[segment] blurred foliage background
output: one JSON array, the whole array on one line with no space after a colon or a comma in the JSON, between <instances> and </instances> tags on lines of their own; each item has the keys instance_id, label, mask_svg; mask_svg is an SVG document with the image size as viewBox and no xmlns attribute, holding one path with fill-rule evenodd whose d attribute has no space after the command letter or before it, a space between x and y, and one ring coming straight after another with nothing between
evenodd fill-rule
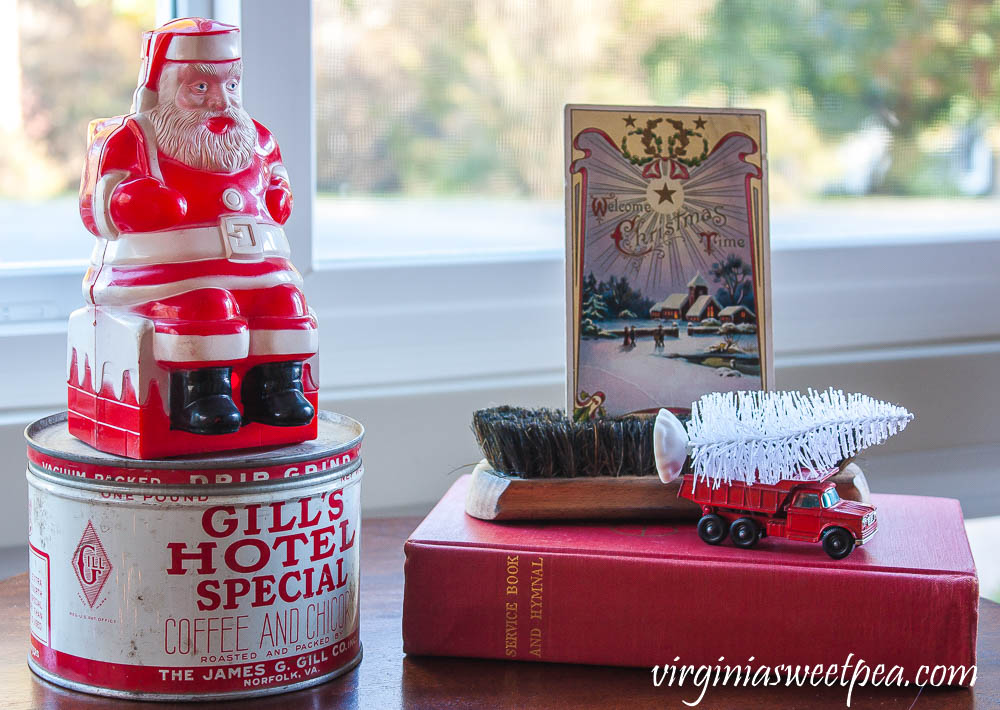
<instances>
[{"instance_id":1,"label":"blurred foliage background","mask_svg":"<svg viewBox=\"0 0 1000 710\"><path fill-rule=\"evenodd\" d=\"M90 119L127 113L138 77L141 32L155 25L155 4L149 0L0 0L0 51L6 55L0 62L0 136L6 149L0 153L0 195L18 198L43 198L78 189L86 145L86 130Z\"/></svg>"},{"instance_id":2,"label":"blurred foliage background","mask_svg":"<svg viewBox=\"0 0 1000 710\"><path fill-rule=\"evenodd\" d=\"M936 195L981 195L994 193L994 152L998 146L1000 3L978 0L671 0L480 0L361 0L316 4L316 54L320 190L350 194L421 194L464 193L556 199L562 193L562 107L566 102L764 107L768 112L772 199L778 202L842 194Z\"/></svg>"},{"instance_id":3,"label":"blurred foliage background","mask_svg":"<svg viewBox=\"0 0 1000 710\"><path fill-rule=\"evenodd\" d=\"M1000 146L1000 0L671 0L328 0L314 4L319 191L348 196L397 195L559 199L562 188L562 107L566 102L764 107L768 112L772 200L779 203L841 195L983 196L996 194L995 154ZM20 199L68 194L77 188L88 120L127 112L136 81L140 32L154 26L153 0L0 0L0 83L6 98L0 107L0 132L8 149L0 156L0 195Z\"/></svg>"}]
</instances>

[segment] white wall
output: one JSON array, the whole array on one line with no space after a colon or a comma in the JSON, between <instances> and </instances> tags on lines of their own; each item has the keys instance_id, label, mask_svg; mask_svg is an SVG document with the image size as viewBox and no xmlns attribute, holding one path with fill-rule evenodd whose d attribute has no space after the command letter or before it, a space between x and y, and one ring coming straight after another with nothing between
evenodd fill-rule
<instances>
[{"instance_id":1,"label":"white wall","mask_svg":"<svg viewBox=\"0 0 1000 710\"><path fill-rule=\"evenodd\" d=\"M307 290L319 310L322 334L321 406L359 418L366 425L364 507L369 514L426 510L464 469L480 458L469 426L473 409L500 403L563 406L564 315L562 261L554 256L529 260L446 264L398 270L382 265L320 269L310 274ZM996 412L1000 394L1000 323L992 310L1000 295L994 264L1000 263L1000 241L974 240L949 243L919 243L815 249L778 249L773 253L774 325L777 387L791 389L836 387L866 393L907 406L917 417L906 431L865 457L873 489L953 495L962 499L968 515L1000 514L990 463L1000 451ZM0 498L0 547L23 543L26 522L23 427L33 419L63 408L65 324L55 320L0 330L0 359L7 369L0 407L0 451L6 452L6 494Z\"/></svg>"}]
</instances>

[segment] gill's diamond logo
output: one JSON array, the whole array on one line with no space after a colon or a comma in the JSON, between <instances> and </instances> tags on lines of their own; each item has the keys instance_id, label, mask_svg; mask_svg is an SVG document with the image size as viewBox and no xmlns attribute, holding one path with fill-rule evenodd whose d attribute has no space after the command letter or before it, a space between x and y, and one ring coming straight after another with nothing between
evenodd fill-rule
<instances>
[{"instance_id":1,"label":"gill's diamond logo","mask_svg":"<svg viewBox=\"0 0 1000 710\"><path fill-rule=\"evenodd\" d=\"M112 565L90 520L87 525L74 553L72 563L84 595L91 607L93 607L105 583L110 575Z\"/></svg>"}]
</instances>

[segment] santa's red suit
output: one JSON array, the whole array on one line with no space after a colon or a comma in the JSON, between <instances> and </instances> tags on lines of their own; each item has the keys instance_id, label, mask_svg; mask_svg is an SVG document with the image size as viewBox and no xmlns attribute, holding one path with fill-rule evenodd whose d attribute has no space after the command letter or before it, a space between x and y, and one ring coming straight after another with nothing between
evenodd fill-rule
<instances>
[{"instance_id":1,"label":"santa's red suit","mask_svg":"<svg viewBox=\"0 0 1000 710\"><path fill-rule=\"evenodd\" d=\"M278 148L267 129L254 122L258 137L256 151L248 167L233 174L196 170L158 152L149 122L133 114L107 138L101 158L94 193L82 195L81 209L86 227L100 238L84 283L85 298L98 306L127 306L155 322L154 350L156 359L168 367L237 360L253 355L302 360L316 352L316 323L306 307L301 278L289 259L288 243L281 225L290 215L291 195ZM99 211L110 217L103 225Z\"/></svg>"},{"instance_id":2,"label":"santa's red suit","mask_svg":"<svg viewBox=\"0 0 1000 710\"><path fill-rule=\"evenodd\" d=\"M92 392L102 388L102 382L120 383L132 373L138 380L140 405L153 378L168 392L171 428L199 434L233 434L248 423L300 428L313 421L314 407L303 395L303 363L317 353L317 322L305 303L301 277L289 260L289 244L282 227L292 210L291 192L278 147L270 133L241 110L239 88L241 65L238 28L210 20L190 18L175 21L144 35L139 86L130 115L91 123L88 160L81 187L80 208L84 224L97 238L83 290L91 309L70 317L71 359L85 353L94 378ZM233 401L233 372L241 388L242 412ZM132 360L125 352L131 331L137 352ZM78 420L87 414L77 407Z\"/></svg>"}]
</instances>

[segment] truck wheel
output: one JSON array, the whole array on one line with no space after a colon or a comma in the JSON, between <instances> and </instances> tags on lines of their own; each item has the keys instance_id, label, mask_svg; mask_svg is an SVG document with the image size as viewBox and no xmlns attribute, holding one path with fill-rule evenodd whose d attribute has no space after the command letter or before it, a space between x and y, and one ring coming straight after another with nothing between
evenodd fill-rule
<instances>
[{"instance_id":1,"label":"truck wheel","mask_svg":"<svg viewBox=\"0 0 1000 710\"><path fill-rule=\"evenodd\" d=\"M758 525L753 519L747 518L740 518L732 523L730 535L734 544L739 547L747 549L755 546L760 538L760 531Z\"/></svg>"},{"instance_id":2,"label":"truck wheel","mask_svg":"<svg viewBox=\"0 0 1000 710\"><path fill-rule=\"evenodd\" d=\"M699 521L697 528L699 537L706 543L713 545L718 545L725 539L727 532L727 523L723 518L715 514L709 514L702 517Z\"/></svg>"},{"instance_id":3,"label":"truck wheel","mask_svg":"<svg viewBox=\"0 0 1000 710\"><path fill-rule=\"evenodd\" d=\"M854 548L855 544L855 540L852 534L843 528L839 527L833 527L826 530L822 536L822 545L825 552L832 558L836 560L842 559L848 556Z\"/></svg>"}]
</instances>

